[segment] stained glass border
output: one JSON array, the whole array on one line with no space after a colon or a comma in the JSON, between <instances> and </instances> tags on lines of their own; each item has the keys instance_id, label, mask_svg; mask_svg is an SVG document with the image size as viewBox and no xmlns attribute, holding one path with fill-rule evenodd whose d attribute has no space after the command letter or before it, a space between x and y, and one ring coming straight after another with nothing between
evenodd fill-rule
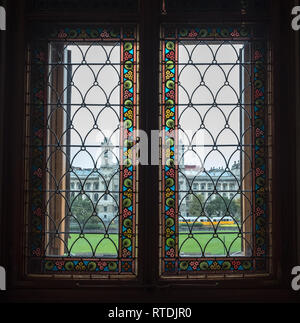
<instances>
[{"instance_id":1,"label":"stained glass border","mask_svg":"<svg viewBox=\"0 0 300 323\"><path fill-rule=\"evenodd\" d=\"M135 133L137 129L138 81L138 35L136 25L113 25L75 26L71 25L51 27L40 26L35 33L35 38L29 43L29 61L30 96L28 121L29 125L29 150L28 157L29 161L28 192L28 221L27 234L28 238L27 251L27 266L29 274L94 274L102 274L115 276L123 275L135 277L137 273L137 211L136 207L137 173L135 157L131 150L131 146L127 146L128 139L135 143ZM124 161L120 167L120 181L119 230L119 249L117 258L107 258L49 257L45 255L45 216L46 212L43 188L46 180L45 145L47 133L45 122L47 118L47 87L48 47L50 41L75 42L104 42L119 41L121 46L121 75L120 86L121 100L120 104L121 110L120 114L122 122L120 126L121 140L120 158Z\"/></svg>"},{"instance_id":2,"label":"stained glass border","mask_svg":"<svg viewBox=\"0 0 300 323\"><path fill-rule=\"evenodd\" d=\"M222 274L244 274L265 273L268 269L268 261L270 257L269 250L268 183L268 134L267 130L268 84L267 78L268 52L267 29L262 25L241 24L228 26L222 25L212 25L208 26L196 25L177 25L170 24L162 26L161 54L161 107L162 147L167 147L167 149L162 148L161 169L161 210L160 221L161 225L160 240L160 277L197 275ZM190 257L184 258L179 256L178 243L179 239L178 230L178 167L176 161L176 150L178 122L177 104L178 100L178 68L176 63L178 59L178 41L196 41L246 41L251 43L252 71L251 79L252 85L251 94L253 103L251 107L252 113L253 144L252 149L254 160L252 164L254 189L252 217L253 221L253 251L251 257Z\"/></svg>"}]
</instances>

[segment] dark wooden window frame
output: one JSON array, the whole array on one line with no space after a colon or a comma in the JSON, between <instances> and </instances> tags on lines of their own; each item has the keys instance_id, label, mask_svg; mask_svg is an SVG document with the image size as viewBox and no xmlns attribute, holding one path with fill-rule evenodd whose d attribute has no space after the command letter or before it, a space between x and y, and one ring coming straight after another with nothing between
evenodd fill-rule
<instances>
[{"instance_id":1,"label":"dark wooden window frame","mask_svg":"<svg viewBox=\"0 0 300 323\"><path fill-rule=\"evenodd\" d=\"M3 157L1 232L1 264L7 268L8 290L4 300L21 300L67 301L78 300L108 302L144 302L148 301L165 302L187 301L194 302L224 300L248 300L257 301L288 300L300 297L290 289L292 267L297 266L297 251L297 240L300 234L297 230L296 195L296 152L292 148L296 143L296 99L299 94L291 84L295 84L298 71L293 64L299 56L299 46L297 56L294 33L290 27L290 10L298 1L271 2L269 16L263 17L250 16L244 19L254 22L260 19L271 25L271 39L274 55L274 107L272 124L273 136L272 183L273 234L272 259L273 272L271 276L241 280L179 281L173 280L161 281L158 276L158 242L152 238L154 233L158 231L158 216L155 221L149 214L158 213L158 188L157 181L159 168L155 166L140 167L140 182L148 184L140 186L140 208L149 212L140 218L139 246L143 246L139 253L139 275L137 281L110 281L63 279L51 280L41 277L25 277L24 272L25 220L24 192L26 173L24 162L25 122L24 103L26 90L24 85L26 48L29 24L34 21L53 23L62 22L131 22L139 24L141 44L141 70L145 72L141 76L141 108L144 116L139 127L149 133L151 129L158 129L158 111L153 111L153 106L158 106L159 27L164 22L213 22L224 22L225 18L221 13L198 15L191 13L187 15L173 13L162 16L159 0L141 1L138 14L118 13L107 14L99 12L75 13L62 12L36 13L26 14L23 0L14 0L7 4L7 21L9 28L4 39L6 52L1 55L1 62L6 61L5 67L6 83L1 85L1 106L5 107L2 112L4 123L1 152ZM234 15L226 20L241 21L241 15ZM147 187L151 187L151 196Z\"/></svg>"}]
</instances>

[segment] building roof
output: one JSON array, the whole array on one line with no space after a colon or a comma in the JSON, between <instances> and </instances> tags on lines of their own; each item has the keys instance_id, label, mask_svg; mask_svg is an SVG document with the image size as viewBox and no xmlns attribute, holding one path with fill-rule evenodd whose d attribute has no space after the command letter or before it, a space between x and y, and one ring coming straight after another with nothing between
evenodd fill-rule
<instances>
[{"instance_id":1,"label":"building roof","mask_svg":"<svg viewBox=\"0 0 300 323\"><path fill-rule=\"evenodd\" d=\"M234 176L239 176L240 168L240 164L239 162L235 162L231 169L225 169L222 167L216 168L212 168L209 170L204 169L198 166L187 166L186 165L184 169L181 169L182 173L188 177L201 177L206 178L211 177L215 177L219 178L219 177L231 179L236 177Z\"/></svg>"},{"instance_id":2,"label":"building roof","mask_svg":"<svg viewBox=\"0 0 300 323\"><path fill-rule=\"evenodd\" d=\"M209 170L202 169L198 166L193 166L187 165L183 168L181 168L181 172L188 177L198 177L207 178L212 177L233 179L237 176L239 176L240 166L240 162L235 162L231 169L227 169L227 170L222 167L218 168L212 168ZM91 168L84 168L74 167L71 173L71 178L76 179L77 177L82 178L96 179L99 178L99 172L103 175L108 173L113 174L119 169L118 165L113 165L109 167L102 167L96 171Z\"/></svg>"},{"instance_id":3,"label":"building roof","mask_svg":"<svg viewBox=\"0 0 300 323\"><path fill-rule=\"evenodd\" d=\"M111 173L113 174L118 170L118 166L117 168L115 164L113 167L105 168L101 167L101 168L95 171L94 169L90 168L84 168L74 167L72 173L71 171L71 176L74 180L75 179L78 177L82 178L86 178L88 177L91 179L98 179L99 177L99 172L101 175L105 175L102 173L105 173L105 169L108 169L110 174Z\"/></svg>"}]
</instances>

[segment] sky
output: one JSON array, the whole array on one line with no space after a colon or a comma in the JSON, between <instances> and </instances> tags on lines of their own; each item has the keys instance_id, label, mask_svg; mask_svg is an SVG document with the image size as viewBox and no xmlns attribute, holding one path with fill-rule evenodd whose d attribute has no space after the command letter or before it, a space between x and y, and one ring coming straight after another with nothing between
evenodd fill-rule
<instances>
[{"instance_id":1,"label":"sky","mask_svg":"<svg viewBox=\"0 0 300 323\"><path fill-rule=\"evenodd\" d=\"M203 147L195 147L184 154L184 163L190 165L199 165L199 156L205 168L220 167L226 168L229 161L229 166L240 159L240 152L236 150L240 137L240 110L238 106L238 101L240 97L240 66L236 65L240 49L243 48L243 44L200 44L182 43L179 47L179 103L178 110L180 118L179 123L182 129L179 135L180 141L186 146L197 130L197 133L192 143ZM71 158L75 167L94 168L93 158L96 161L101 153L99 146L107 136L115 146L119 144L119 135L120 73L120 47L118 43L105 43L105 45L75 45L67 46L67 50L71 51L72 64L71 116L73 128L71 132ZM214 140L219 145L226 145L226 147L219 146L217 151L213 149ZM86 151L81 151L82 140L86 146ZM242 80L247 74L247 69L243 69ZM117 147L114 152L118 155ZM82 107L83 101L86 106ZM188 106L190 102L193 106ZM110 105L106 106L107 101ZM215 101L216 105L212 107ZM216 60L217 64L213 64Z\"/></svg>"},{"instance_id":2,"label":"sky","mask_svg":"<svg viewBox=\"0 0 300 323\"><path fill-rule=\"evenodd\" d=\"M119 84L120 78L120 44L108 44L104 46L97 45L91 46L68 46L68 50L71 50L72 63L77 64L73 66L73 81L76 87L72 87L71 99L72 107L72 116L74 128L80 133L82 138L73 130L71 134L71 145L81 145L82 139L87 146L98 146L103 142L105 137L110 138L114 145L119 145L119 130L118 132L119 120L120 89ZM93 168L94 164L92 158L87 154L90 153L94 160L97 160L102 151L99 147L87 147L87 152L84 151L80 152L81 148L73 147L71 151L74 166L85 168ZM82 108L81 105L83 100L88 108ZM87 64L82 65L83 57ZM118 156L118 150L114 151ZM108 101L110 106L106 107Z\"/></svg>"},{"instance_id":3,"label":"sky","mask_svg":"<svg viewBox=\"0 0 300 323\"><path fill-rule=\"evenodd\" d=\"M179 118L179 124L184 131L180 131L180 140L185 144L192 140L194 132L197 132L196 139L192 141L192 144L199 144L206 147L194 147L194 152L190 150L185 155L185 163L193 165L199 162L198 155L207 170L213 167L220 167L227 168L227 161L231 165L240 158L240 152L236 150L240 140L240 111L238 104L240 97L240 66L235 64L239 58L239 52L243 47L242 43L237 45L197 43L193 44L189 43L182 43L179 47ZM212 148L213 144L229 146L225 147L219 146L217 151ZM187 130L192 134L186 135ZM215 60L218 64L212 64ZM191 103L190 107L187 106Z\"/></svg>"}]
</instances>

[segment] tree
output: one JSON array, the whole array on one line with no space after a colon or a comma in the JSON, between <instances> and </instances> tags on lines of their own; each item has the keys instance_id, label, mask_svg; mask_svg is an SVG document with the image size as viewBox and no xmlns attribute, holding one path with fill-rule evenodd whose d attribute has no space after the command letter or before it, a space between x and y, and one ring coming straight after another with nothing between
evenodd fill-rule
<instances>
[{"instance_id":1,"label":"tree","mask_svg":"<svg viewBox=\"0 0 300 323\"><path fill-rule=\"evenodd\" d=\"M93 228L97 225L99 225L99 220L97 216L92 216L94 211L93 205L91 201L87 198L83 200L82 196L78 196L73 202L72 200L72 206L71 211L72 209L72 215L77 219L75 220L73 219L72 223L77 223L77 220L80 224L82 228L85 224L85 229L86 228ZM88 223L86 226L85 223L87 222Z\"/></svg>"},{"instance_id":2,"label":"tree","mask_svg":"<svg viewBox=\"0 0 300 323\"><path fill-rule=\"evenodd\" d=\"M193 195L192 200L189 204L189 214L194 217L200 217L203 210L204 200L204 196L201 194L196 194L198 195Z\"/></svg>"},{"instance_id":3,"label":"tree","mask_svg":"<svg viewBox=\"0 0 300 323\"><path fill-rule=\"evenodd\" d=\"M224 217L228 211L230 213L229 216L235 217L240 214L240 207L236 201L232 200L228 199L230 198L217 196L215 199L211 199L207 204L205 208L206 214L210 217Z\"/></svg>"}]
</instances>

